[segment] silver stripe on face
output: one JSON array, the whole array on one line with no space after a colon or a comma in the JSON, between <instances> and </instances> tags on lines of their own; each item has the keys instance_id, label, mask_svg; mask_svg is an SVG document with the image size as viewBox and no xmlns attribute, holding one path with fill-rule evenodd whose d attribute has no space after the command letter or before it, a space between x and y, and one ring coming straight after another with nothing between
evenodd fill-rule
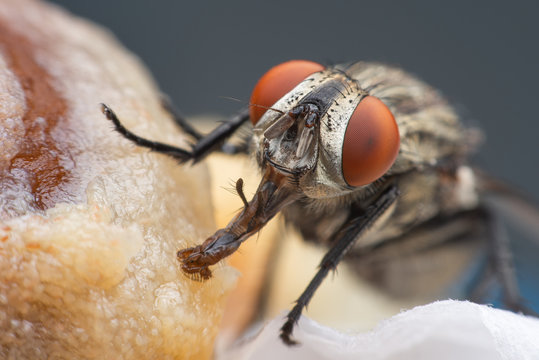
<instances>
[{"instance_id":1,"label":"silver stripe on face","mask_svg":"<svg viewBox=\"0 0 539 360\"><path fill-rule=\"evenodd\" d=\"M298 158L309 156L314 158L302 163L313 163L312 168L302 174L299 183L302 190L308 197L321 198L333 196L353 190L344 181L342 170L342 145L349 118L365 93L358 87L357 83L340 72L329 69L312 75L301 83L271 107L277 111L268 110L254 128L254 140L257 145L257 158L261 164L265 150L263 137L270 139L277 137L278 133L292 126L284 114L300 104L315 104L320 110L320 117L316 127L302 130L294 156ZM316 153L309 154L307 148L317 148ZM276 151L285 151L283 146L275 147ZM312 147L314 141L318 145ZM321 147L325 151L318 151Z\"/></svg>"}]
</instances>

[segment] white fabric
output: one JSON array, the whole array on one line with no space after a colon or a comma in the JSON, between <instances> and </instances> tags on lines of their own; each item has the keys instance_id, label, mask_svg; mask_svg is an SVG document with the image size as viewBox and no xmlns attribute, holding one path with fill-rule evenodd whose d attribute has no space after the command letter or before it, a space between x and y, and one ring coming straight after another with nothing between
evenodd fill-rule
<instances>
[{"instance_id":1,"label":"white fabric","mask_svg":"<svg viewBox=\"0 0 539 360\"><path fill-rule=\"evenodd\" d=\"M434 359L438 360L453 359L465 360L490 359L497 360L522 359L539 360L539 319L516 314L510 312L468 302L446 300L418 307L401 313L380 323L371 331L353 335L340 333L304 317L300 321L294 332L294 336L301 344L291 348L284 346L278 338L279 329L283 322L284 314L266 324L258 334L217 357L222 360L229 359L276 359L280 360L295 359L347 359L412 360Z\"/></svg>"}]
</instances>

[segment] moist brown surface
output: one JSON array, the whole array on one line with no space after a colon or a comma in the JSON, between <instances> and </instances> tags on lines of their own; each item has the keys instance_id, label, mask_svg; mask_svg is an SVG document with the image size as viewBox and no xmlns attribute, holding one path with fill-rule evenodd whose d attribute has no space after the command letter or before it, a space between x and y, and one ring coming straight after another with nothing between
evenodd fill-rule
<instances>
[{"instance_id":1,"label":"moist brown surface","mask_svg":"<svg viewBox=\"0 0 539 360\"><path fill-rule=\"evenodd\" d=\"M51 79L47 71L36 62L34 52L36 45L4 24L0 24L0 42L8 67L17 77L23 90L27 106L22 117L25 133L23 143L17 155L12 158L8 169L2 169L3 174L0 178L0 193L9 182L18 187L25 187L29 188L33 197L31 208L41 210L49 208L59 201L65 201L70 196L64 193L70 178L69 170L62 163L61 159L70 157L66 147L58 145L58 139L53 139L52 132L56 127L66 126L65 118L67 106L66 102L51 84ZM28 175L24 182L13 182L12 177L19 173L17 169ZM10 189L15 192L21 189Z\"/></svg>"}]
</instances>

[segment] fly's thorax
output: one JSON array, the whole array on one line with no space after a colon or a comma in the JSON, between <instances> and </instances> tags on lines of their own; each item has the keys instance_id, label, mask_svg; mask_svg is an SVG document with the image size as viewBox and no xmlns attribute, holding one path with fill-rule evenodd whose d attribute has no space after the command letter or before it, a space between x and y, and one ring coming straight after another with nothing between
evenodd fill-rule
<instances>
[{"instance_id":1,"label":"fly's thorax","mask_svg":"<svg viewBox=\"0 0 539 360\"><path fill-rule=\"evenodd\" d=\"M470 129L463 126L455 110L437 90L420 80L398 68L377 63L359 62L348 66L337 66L358 82L372 96L384 102L392 112L398 125L400 137L400 146L399 153L392 167L388 170L387 175L394 175L436 166L445 160L458 158L464 159L473 151L480 141L481 137L477 129Z\"/></svg>"}]
</instances>

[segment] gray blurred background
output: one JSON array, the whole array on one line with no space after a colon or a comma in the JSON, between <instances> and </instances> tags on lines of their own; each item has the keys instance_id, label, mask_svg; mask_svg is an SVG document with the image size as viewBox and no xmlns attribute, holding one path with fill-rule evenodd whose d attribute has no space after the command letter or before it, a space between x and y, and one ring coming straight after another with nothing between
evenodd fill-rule
<instances>
[{"instance_id":1,"label":"gray blurred background","mask_svg":"<svg viewBox=\"0 0 539 360\"><path fill-rule=\"evenodd\" d=\"M399 65L438 88L455 104L467 123L483 128L487 139L475 161L485 170L520 187L534 198L539 199L538 133L539 73L539 2L534 0L524 1L438 1L428 0L406 1L254 1L191 1L97 0L89 1L53 0L74 13L99 23L112 30L124 45L139 56L154 75L163 92L168 93L183 114L231 114L244 105L221 97L232 97L248 101L251 89L261 75L272 66L289 59L301 58L326 63L334 63L356 60L374 60ZM529 287L537 287L537 274L531 266L538 262L539 248L524 243L517 251L527 271L521 271L521 281ZM539 304L539 295L532 294L533 301Z\"/></svg>"}]
</instances>

